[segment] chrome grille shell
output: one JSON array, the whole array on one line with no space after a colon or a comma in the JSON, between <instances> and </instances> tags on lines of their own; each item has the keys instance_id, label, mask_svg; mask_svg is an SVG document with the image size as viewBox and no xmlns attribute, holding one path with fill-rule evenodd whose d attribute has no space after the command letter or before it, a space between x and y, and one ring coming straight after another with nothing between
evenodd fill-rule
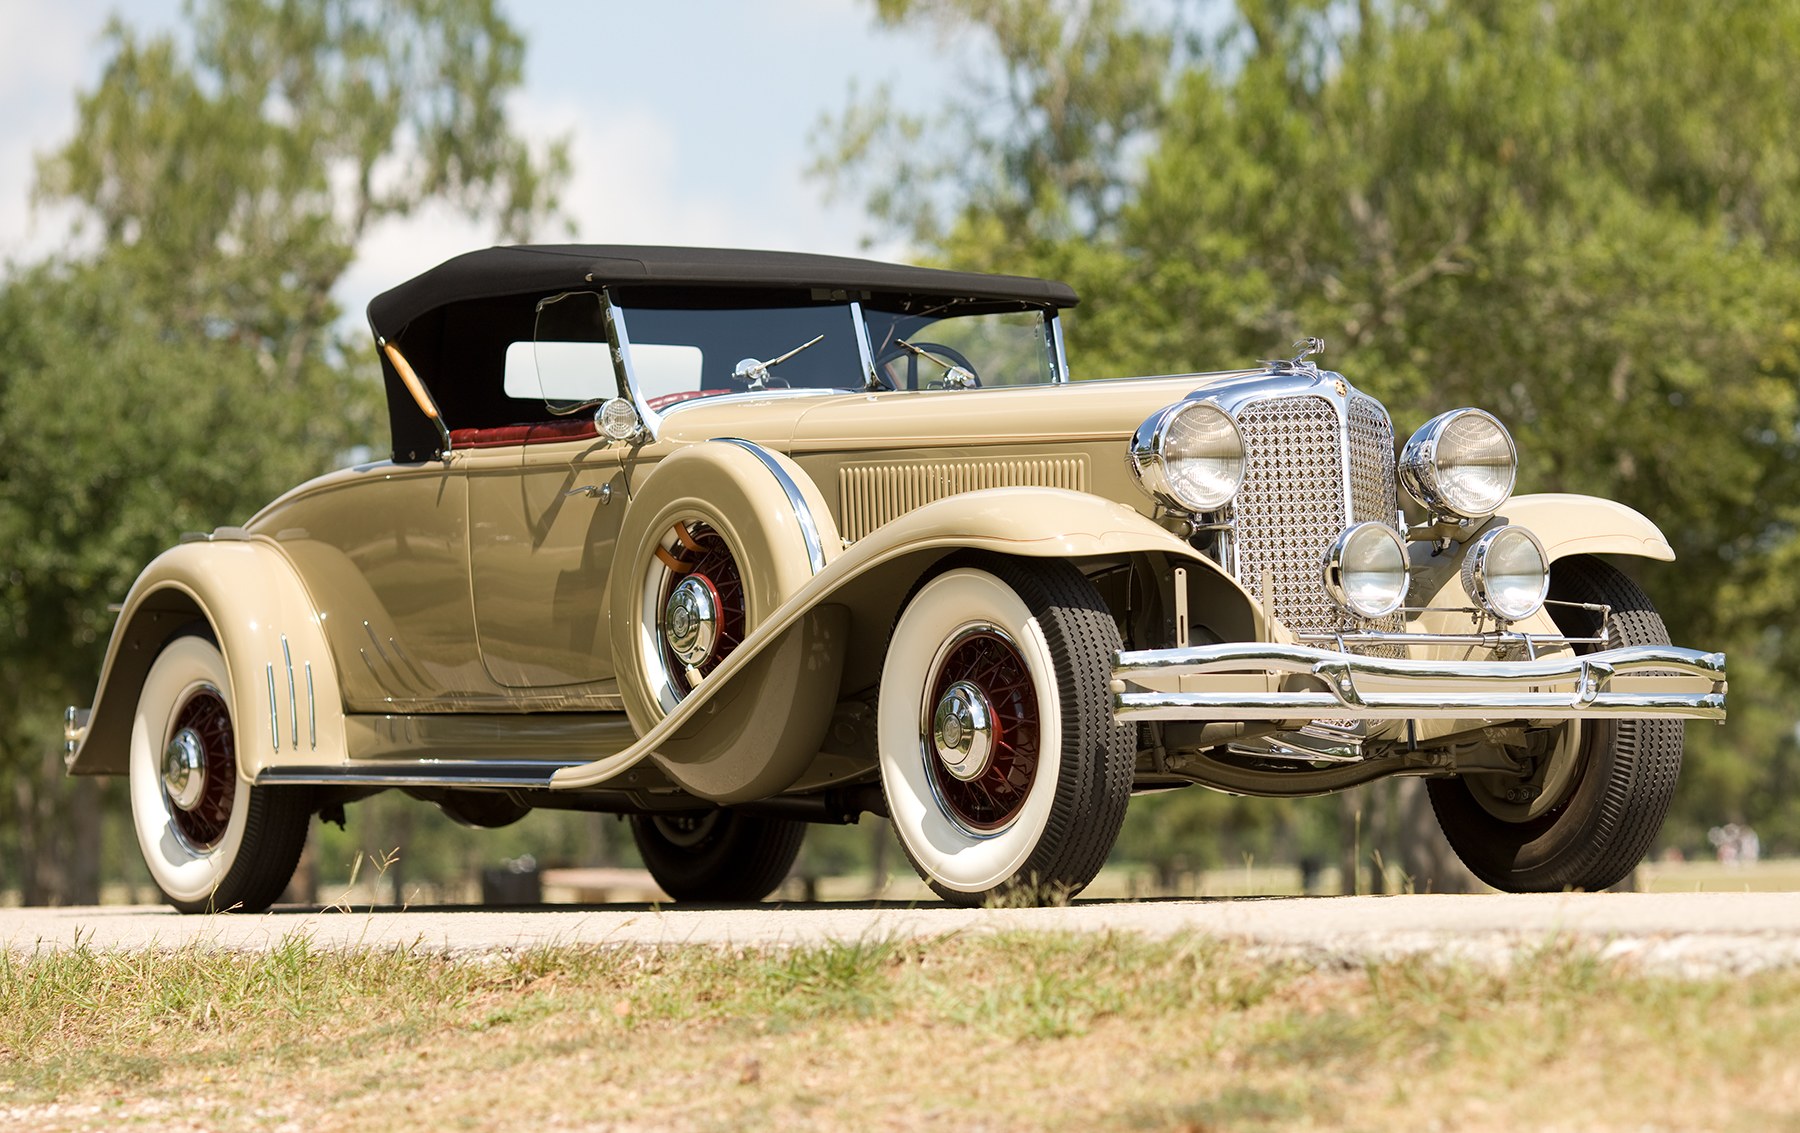
<instances>
[{"instance_id":1,"label":"chrome grille shell","mask_svg":"<svg viewBox=\"0 0 1800 1133\"><path fill-rule=\"evenodd\" d=\"M1246 462L1245 482L1230 507L1216 517L1229 527L1229 548L1224 564L1251 595L1268 602L1271 614L1295 632L1326 632L1343 628L1401 629L1403 619L1397 614L1370 622L1357 620L1340 610L1325 591L1321 569L1327 551L1338 533L1358 522L1376 522L1395 529L1398 509L1393 429L1385 408L1334 373L1301 368L1198 391L1192 396L1214 399L1234 415L1243 436Z\"/></svg>"}]
</instances>

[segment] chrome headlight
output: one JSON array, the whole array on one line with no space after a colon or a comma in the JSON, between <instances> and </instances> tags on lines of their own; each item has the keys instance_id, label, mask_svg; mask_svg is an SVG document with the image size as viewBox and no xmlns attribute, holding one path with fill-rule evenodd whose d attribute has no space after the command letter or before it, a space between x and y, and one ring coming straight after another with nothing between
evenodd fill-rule
<instances>
[{"instance_id":1,"label":"chrome headlight","mask_svg":"<svg viewBox=\"0 0 1800 1133\"><path fill-rule=\"evenodd\" d=\"M1516 448L1508 431L1491 415L1479 409L1461 408L1437 416L1420 428L1405 444L1398 467L1400 483L1417 502L1436 514L1466 519L1483 519L1495 513L1511 495L1516 475Z\"/></svg>"},{"instance_id":2,"label":"chrome headlight","mask_svg":"<svg viewBox=\"0 0 1800 1133\"><path fill-rule=\"evenodd\" d=\"M1160 410L1140 425L1133 437L1130 453L1131 465L1141 487L1152 495L1191 512L1215 512L1229 503L1241 485L1246 470L1241 434L1230 415L1210 401L1183 401Z\"/></svg>"},{"instance_id":3,"label":"chrome headlight","mask_svg":"<svg viewBox=\"0 0 1800 1133\"><path fill-rule=\"evenodd\" d=\"M1516 621L1528 617L1540 609L1547 595L1549 580L1549 564L1542 543L1527 529L1504 525L1477 538L1466 552L1461 573L1462 583L1470 598L1482 608L1503 621Z\"/></svg>"},{"instance_id":4,"label":"chrome headlight","mask_svg":"<svg viewBox=\"0 0 1800 1133\"><path fill-rule=\"evenodd\" d=\"M1352 614L1367 619L1382 617L1396 610L1404 600L1408 581L1405 551L1398 536L1389 528L1377 522L1363 522L1343 531L1327 551L1323 566L1323 577L1326 590L1338 605Z\"/></svg>"}]
</instances>

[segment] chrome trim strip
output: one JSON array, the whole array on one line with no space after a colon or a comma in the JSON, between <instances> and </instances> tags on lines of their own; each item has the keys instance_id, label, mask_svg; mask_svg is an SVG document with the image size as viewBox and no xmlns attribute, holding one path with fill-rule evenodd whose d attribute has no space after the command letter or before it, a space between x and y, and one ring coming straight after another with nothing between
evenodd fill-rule
<instances>
[{"instance_id":1,"label":"chrome trim strip","mask_svg":"<svg viewBox=\"0 0 1800 1133\"><path fill-rule=\"evenodd\" d=\"M1059 313L1053 310L1049 314L1048 320L1050 328L1052 357L1051 362L1053 370L1053 384L1065 384L1073 380L1068 372L1063 330Z\"/></svg>"},{"instance_id":2,"label":"chrome trim strip","mask_svg":"<svg viewBox=\"0 0 1800 1133\"><path fill-rule=\"evenodd\" d=\"M306 684L309 701L309 742L312 750L317 750L316 720L316 698L314 692L313 674L311 664L308 660L304 665Z\"/></svg>"},{"instance_id":3,"label":"chrome trim strip","mask_svg":"<svg viewBox=\"0 0 1800 1133\"><path fill-rule=\"evenodd\" d=\"M279 753L279 725L275 678L273 663L269 662L266 666L266 670L271 728L272 750Z\"/></svg>"},{"instance_id":4,"label":"chrome trim strip","mask_svg":"<svg viewBox=\"0 0 1800 1133\"><path fill-rule=\"evenodd\" d=\"M1337 417L1338 429L1338 452L1341 474L1343 509L1343 524L1346 528L1356 525L1355 508L1356 495L1353 462L1349 397L1348 388L1346 384L1340 387L1330 387L1335 391L1341 387L1344 392L1328 399ZM1404 544L1402 557L1404 563Z\"/></svg>"},{"instance_id":5,"label":"chrome trim strip","mask_svg":"<svg viewBox=\"0 0 1800 1133\"><path fill-rule=\"evenodd\" d=\"M281 638L289 694L292 749L298 752L299 746L298 721L296 687L290 647L287 637L284 633Z\"/></svg>"},{"instance_id":6,"label":"chrome trim strip","mask_svg":"<svg viewBox=\"0 0 1800 1133\"><path fill-rule=\"evenodd\" d=\"M854 301L849 304L863 381L863 390L874 392L882 388L877 382L872 344L869 339L868 329L860 301Z\"/></svg>"},{"instance_id":7,"label":"chrome trim strip","mask_svg":"<svg viewBox=\"0 0 1800 1133\"><path fill-rule=\"evenodd\" d=\"M623 310L614 302L609 289L601 288L600 293L604 310L605 332L613 351L615 371L626 388L621 393L635 406L650 441L656 441L662 419L661 414L649 408L646 399L642 396L632 360L629 335Z\"/></svg>"},{"instance_id":8,"label":"chrome trim strip","mask_svg":"<svg viewBox=\"0 0 1800 1133\"><path fill-rule=\"evenodd\" d=\"M814 516L798 485L766 449L748 440L731 437L715 437L713 442L737 445L755 456L776 479L784 491L800 525L812 571L816 575L824 569L826 564L822 542Z\"/></svg>"},{"instance_id":9,"label":"chrome trim strip","mask_svg":"<svg viewBox=\"0 0 1800 1133\"><path fill-rule=\"evenodd\" d=\"M256 777L256 784L310 785L450 786L493 789L550 788L553 773L565 768L582 766L581 761L501 760L465 760L445 761L423 760L416 763L379 763L364 765L351 764L322 767L265 767Z\"/></svg>"},{"instance_id":10,"label":"chrome trim strip","mask_svg":"<svg viewBox=\"0 0 1800 1133\"><path fill-rule=\"evenodd\" d=\"M1571 719L1621 716L1720 719L1725 716L1726 655L1670 646L1636 646L1534 661L1447 661L1359 656L1310 646L1275 643L1231 643L1182 649L1140 650L1114 655L1114 717L1119 720L1275 720L1346 715L1361 719ZM1130 690L1129 683L1154 678L1177 678L1230 672L1298 675L1319 681L1324 688L1271 692L1179 692ZM1681 676L1708 681L1708 692L1611 692L1614 676ZM1356 683L1363 676L1403 687L1367 692ZM1465 681L1480 681L1489 687L1477 691L1453 685ZM1558 684L1574 687L1547 691L1539 686Z\"/></svg>"}]
</instances>

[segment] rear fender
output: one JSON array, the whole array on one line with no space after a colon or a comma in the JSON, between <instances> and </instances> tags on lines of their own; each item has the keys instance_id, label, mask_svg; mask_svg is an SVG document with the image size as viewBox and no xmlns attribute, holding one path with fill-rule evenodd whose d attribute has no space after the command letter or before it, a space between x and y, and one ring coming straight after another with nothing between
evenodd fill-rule
<instances>
[{"instance_id":1,"label":"rear fender","mask_svg":"<svg viewBox=\"0 0 1800 1133\"><path fill-rule=\"evenodd\" d=\"M125 774L128 770L132 722L141 686L155 658L170 638L193 623L205 623L217 642L229 672L239 776L251 781L264 766L333 764L345 761L343 716L336 671L319 616L291 564L270 542L252 539L186 543L166 551L147 566L128 593L113 632L86 727L77 734L68 761L70 774Z\"/></svg>"}]
</instances>

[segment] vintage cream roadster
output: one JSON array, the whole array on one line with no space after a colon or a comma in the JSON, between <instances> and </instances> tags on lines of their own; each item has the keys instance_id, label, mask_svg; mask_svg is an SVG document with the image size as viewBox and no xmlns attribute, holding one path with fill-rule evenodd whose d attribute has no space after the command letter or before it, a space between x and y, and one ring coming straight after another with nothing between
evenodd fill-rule
<instances>
[{"instance_id":1,"label":"vintage cream roadster","mask_svg":"<svg viewBox=\"0 0 1800 1133\"><path fill-rule=\"evenodd\" d=\"M123 602L92 710L68 710L70 772L126 775L137 834L154 880L180 910L267 907L288 883L311 820L382 789L400 789L473 826L501 826L540 806L627 814L648 869L675 899L742 902L767 896L794 862L806 824L885 814L922 878L950 902L1061 899L1087 885L1108 857L1133 792L1193 784L1265 797L1327 793L1391 775L1424 775L1445 834L1477 876L1507 891L1607 887L1649 848L1676 785L1684 720L1724 717L1725 658L1671 645L1651 602L1606 556L1673 557L1654 523L1618 503L1576 495L1514 496L1515 444L1489 413L1460 407L1424 423L1398 453L1387 410L1311 355L1228 372L1071 382L1057 314L1077 301L1063 284L796 254L601 246L499 247L458 257L376 298L368 308L389 394L393 456L301 484L240 526L187 536L148 566Z\"/></svg>"}]
</instances>

